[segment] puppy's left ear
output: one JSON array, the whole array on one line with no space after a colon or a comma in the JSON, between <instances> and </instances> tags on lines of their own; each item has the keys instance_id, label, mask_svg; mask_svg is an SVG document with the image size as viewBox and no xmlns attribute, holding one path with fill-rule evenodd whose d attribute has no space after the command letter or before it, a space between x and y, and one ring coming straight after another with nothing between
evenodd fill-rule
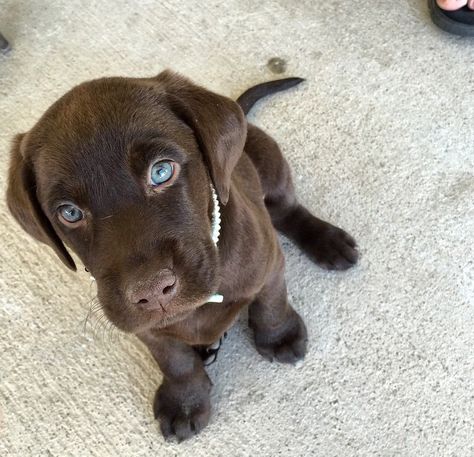
<instances>
[{"instance_id":1,"label":"puppy's left ear","mask_svg":"<svg viewBox=\"0 0 474 457\"><path fill-rule=\"evenodd\" d=\"M225 205L229 198L232 172L243 151L247 133L247 123L243 112L238 104L229 98L216 94L194 84L185 78L170 71L163 71L155 79L163 88L170 107L176 115L186 123L194 132L199 146L202 152L221 203Z\"/></svg>"}]
</instances>

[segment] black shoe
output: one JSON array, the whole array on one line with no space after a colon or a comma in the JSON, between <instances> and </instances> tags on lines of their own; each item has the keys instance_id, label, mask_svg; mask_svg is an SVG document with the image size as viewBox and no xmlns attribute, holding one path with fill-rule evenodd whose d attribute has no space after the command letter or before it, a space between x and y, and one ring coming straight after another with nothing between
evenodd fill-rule
<instances>
[{"instance_id":1,"label":"black shoe","mask_svg":"<svg viewBox=\"0 0 474 457\"><path fill-rule=\"evenodd\" d=\"M4 54L8 53L11 49L9 43L1 33L0 34L0 52L4 53Z\"/></svg>"},{"instance_id":2,"label":"black shoe","mask_svg":"<svg viewBox=\"0 0 474 457\"><path fill-rule=\"evenodd\" d=\"M439 27L445 31L456 35L465 36L474 36L474 10L470 9L466 6L458 10L452 11L446 11L442 9L437 5L436 0L428 0L428 5L430 10L432 21Z\"/></svg>"}]
</instances>

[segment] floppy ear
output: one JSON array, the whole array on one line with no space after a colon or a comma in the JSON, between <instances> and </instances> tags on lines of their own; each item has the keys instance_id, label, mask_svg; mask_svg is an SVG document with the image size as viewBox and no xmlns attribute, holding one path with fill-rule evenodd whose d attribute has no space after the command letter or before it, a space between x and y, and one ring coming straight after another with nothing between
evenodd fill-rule
<instances>
[{"instance_id":1,"label":"floppy ear","mask_svg":"<svg viewBox=\"0 0 474 457\"><path fill-rule=\"evenodd\" d=\"M194 131L197 141L203 155L221 203L225 205L228 201L230 189L232 172L243 151L247 133L247 123L243 112L238 104L229 98L218 95L194 84L185 78L167 70L158 75L155 80L163 84L170 108L181 119Z\"/></svg>"},{"instance_id":2,"label":"floppy ear","mask_svg":"<svg viewBox=\"0 0 474 457\"><path fill-rule=\"evenodd\" d=\"M10 211L15 218L24 230L36 239L52 247L55 252L66 266L74 271L76 270L76 265L57 234L48 218L44 213L37 198L36 191L36 181L33 166L30 160L24 157L22 153L25 140L25 134L15 136L11 152L7 194L7 203Z\"/></svg>"}]
</instances>

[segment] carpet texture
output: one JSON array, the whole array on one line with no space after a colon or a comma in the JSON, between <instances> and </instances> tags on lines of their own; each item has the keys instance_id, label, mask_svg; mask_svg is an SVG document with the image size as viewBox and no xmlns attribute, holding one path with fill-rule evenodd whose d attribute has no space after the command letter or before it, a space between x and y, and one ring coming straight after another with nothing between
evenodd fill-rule
<instances>
[{"instance_id":1,"label":"carpet texture","mask_svg":"<svg viewBox=\"0 0 474 457\"><path fill-rule=\"evenodd\" d=\"M106 75L148 76L170 67L213 90L234 97L253 84L279 77L265 66L269 58L280 57L288 63L285 75L307 78L305 84L259 104L249 119L266 130L279 142L292 167L299 197L313 212L351 232L360 244L361 264L347 273L325 273L283 238L290 300L306 321L310 337L309 352L302 367L294 368L267 363L256 353L244 317L232 328L216 363L208 370L213 381L213 417L207 429L195 439L181 444L163 442L150 407L162 375L144 346L132 337L107 330L94 318L84 325L93 293L86 272L74 274L66 270L49 249L25 236L0 202L0 456L335 456L474 456L474 120L474 41L446 35L431 24L425 1L323 2L308 0L144 1L106 0L100 2L0 0L0 31L12 41L13 53L0 59L0 190L4 195L10 140L15 133L27 131L51 103L78 82Z\"/></svg>"}]
</instances>

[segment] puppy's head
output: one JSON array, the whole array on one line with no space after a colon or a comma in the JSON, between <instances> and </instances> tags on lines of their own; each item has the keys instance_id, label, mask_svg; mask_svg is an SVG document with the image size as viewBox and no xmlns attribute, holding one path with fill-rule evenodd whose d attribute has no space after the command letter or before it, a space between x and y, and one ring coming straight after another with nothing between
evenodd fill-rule
<instances>
[{"instance_id":1,"label":"puppy's head","mask_svg":"<svg viewBox=\"0 0 474 457\"><path fill-rule=\"evenodd\" d=\"M12 149L7 199L10 210L23 228L36 239L49 245L70 269L77 269L65 246L75 251L97 282L99 299L109 319L123 331L139 332L153 326L164 326L183 318L217 290L219 270L217 250L211 238L211 221L213 209L211 186L215 187L221 204L226 205L229 195L232 171L242 152L246 135L246 122L242 112L235 102L205 90L166 70L155 78L145 79L108 78L88 82L76 87L52 105L30 132L17 136Z\"/></svg>"}]
</instances>

